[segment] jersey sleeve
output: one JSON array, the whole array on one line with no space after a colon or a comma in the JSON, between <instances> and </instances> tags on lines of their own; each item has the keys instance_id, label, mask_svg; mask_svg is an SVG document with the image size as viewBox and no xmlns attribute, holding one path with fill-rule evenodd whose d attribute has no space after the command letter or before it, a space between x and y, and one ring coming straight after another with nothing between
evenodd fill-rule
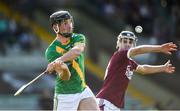
<instances>
[{"instance_id":1,"label":"jersey sleeve","mask_svg":"<svg viewBox=\"0 0 180 111\"><path fill-rule=\"evenodd\" d=\"M84 43L85 45L86 40L84 35L83 34L80 34L75 38L74 43L74 47L77 43L78 44Z\"/></svg>"},{"instance_id":2,"label":"jersey sleeve","mask_svg":"<svg viewBox=\"0 0 180 111\"><path fill-rule=\"evenodd\" d=\"M48 48L45 53L45 57L48 62L49 63L53 61L54 61L55 52L52 50L51 50Z\"/></svg>"}]
</instances>

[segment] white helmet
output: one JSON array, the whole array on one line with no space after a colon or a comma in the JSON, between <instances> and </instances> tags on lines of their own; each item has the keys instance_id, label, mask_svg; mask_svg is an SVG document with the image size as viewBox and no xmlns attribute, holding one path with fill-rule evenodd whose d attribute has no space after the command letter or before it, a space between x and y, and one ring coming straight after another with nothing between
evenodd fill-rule
<instances>
[{"instance_id":1,"label":"white helmet","mask_svg":"<svg viewBox=\"0 0 180 111\"><path fill-rule=\"evenodd\" d=\"M133 32L129 31L123 31L119 34L118 39L118 40L122 38L127 38L132 39L136 42L137 42L137 38Z\"/></svg>"},{"instance_id":2,"label":"white helmet","mask_svg":"<svg viewBox=\"0 0 180 111\"><path fill-rule=\"evenodd\" d=\"M118 38L117 43L116 49L117 47L118 49L118 45L120 40L125 38L130 39L131 39L135 42L133 42L135 47L136 45L136 43L138 39L137 38L133 32L129 31L123 31L118 35L117 40Z\"/></svg>"}]
</instances>

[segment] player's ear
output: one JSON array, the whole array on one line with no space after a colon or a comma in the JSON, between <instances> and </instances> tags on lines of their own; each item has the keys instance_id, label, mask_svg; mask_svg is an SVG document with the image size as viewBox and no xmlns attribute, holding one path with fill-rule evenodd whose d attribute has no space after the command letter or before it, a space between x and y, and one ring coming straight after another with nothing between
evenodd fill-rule
<instances>
[{"instance_id":1,"label":"player's ear","mask_svg":"<svg viewBox=\"0 0 180 111\"><path fill-rule=\"evenodd\" d=\"M59 28L58 24L54 24L52 27L56 34L57 33L59 32Z\"/></svg>"}]
</instances>

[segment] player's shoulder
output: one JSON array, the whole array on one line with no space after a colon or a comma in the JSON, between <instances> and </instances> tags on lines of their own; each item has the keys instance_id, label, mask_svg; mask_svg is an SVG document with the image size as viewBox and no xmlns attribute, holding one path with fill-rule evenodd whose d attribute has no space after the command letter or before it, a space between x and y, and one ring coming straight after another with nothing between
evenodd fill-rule
<instances>
[{"instance_id":1,"label":"player's shoulder","mask_svg":"<svg viewBox=\"0 0 180 111\"><path fill-rule=\"evenodd\" d=\"M73 33L72 38L73 39L84 38L85 40L85 35L83 34L77 33Z\"/></svg>"},{"instance_id":2,"label":"player's shoulder","mask_svg":"<svg viewBox=\"0 0 180 111\"><path fill-rule=\"evenodd\" d=\"M128 58L127 53L128 55L128 50L124 49L126 50L122 49L124 50L119 50L114 53L113 57L117 58L121 58L126 59Z\"/></svg>"},{"instance_id":3,"label":"player's shoulder","mask_svg":"<svg viewBox=\"0 0 180 111\"><path fill-rule=\"evenodd\" d=\"M56 45L56 40L55 40L47 47L46 52L46 53L50 51L54 50L54 48Z\"/></svg>"}]
</instances>

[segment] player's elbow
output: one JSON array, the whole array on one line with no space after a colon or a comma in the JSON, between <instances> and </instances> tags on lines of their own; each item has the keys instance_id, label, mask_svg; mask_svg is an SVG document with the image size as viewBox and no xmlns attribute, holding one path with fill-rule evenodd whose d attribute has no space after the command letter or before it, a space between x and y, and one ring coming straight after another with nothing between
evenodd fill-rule
<instances>
[{"instance_id":1,"label":"player's elbow","mask_svg":"<svg viewBox=\"0 0 180 111\"><path fill-rule=\"evenodd\" d=\"M77 57L84 51L85 45L80 45L73 47L73 49L74 53L73 53L75 57Z\"/></svg>"},{"instance_id":2,"label":"player's elbow","mask_svg":"<svg viewBox=\"0 0 180 111\"><path fill-rule=\"evenodd\" d=\"M76 48L74 51L74 56L78 57L84 50L80 48Z\"/></svg>"},{"instance_id":3,"label":"player's elbow","mask_svg":"<svg viewBox=\"0 0 180 111\"><path fill-rule=\"evenodd\" d=\"M61 74L60 78L64 81L68 81L69 80L71 76L70 72L62 74Z\"/></svg>"},{"instance_id":4,"label":"player's elbow","mask_svg":"<svg viewBox=\"0 0 180 111\"><path fill-rule=\"evenodd\" d=\"M76 55L74 56L79 56L81 54L81 50L79 49L77 49L74 54Z\"/></svg>"}]
</instances>

